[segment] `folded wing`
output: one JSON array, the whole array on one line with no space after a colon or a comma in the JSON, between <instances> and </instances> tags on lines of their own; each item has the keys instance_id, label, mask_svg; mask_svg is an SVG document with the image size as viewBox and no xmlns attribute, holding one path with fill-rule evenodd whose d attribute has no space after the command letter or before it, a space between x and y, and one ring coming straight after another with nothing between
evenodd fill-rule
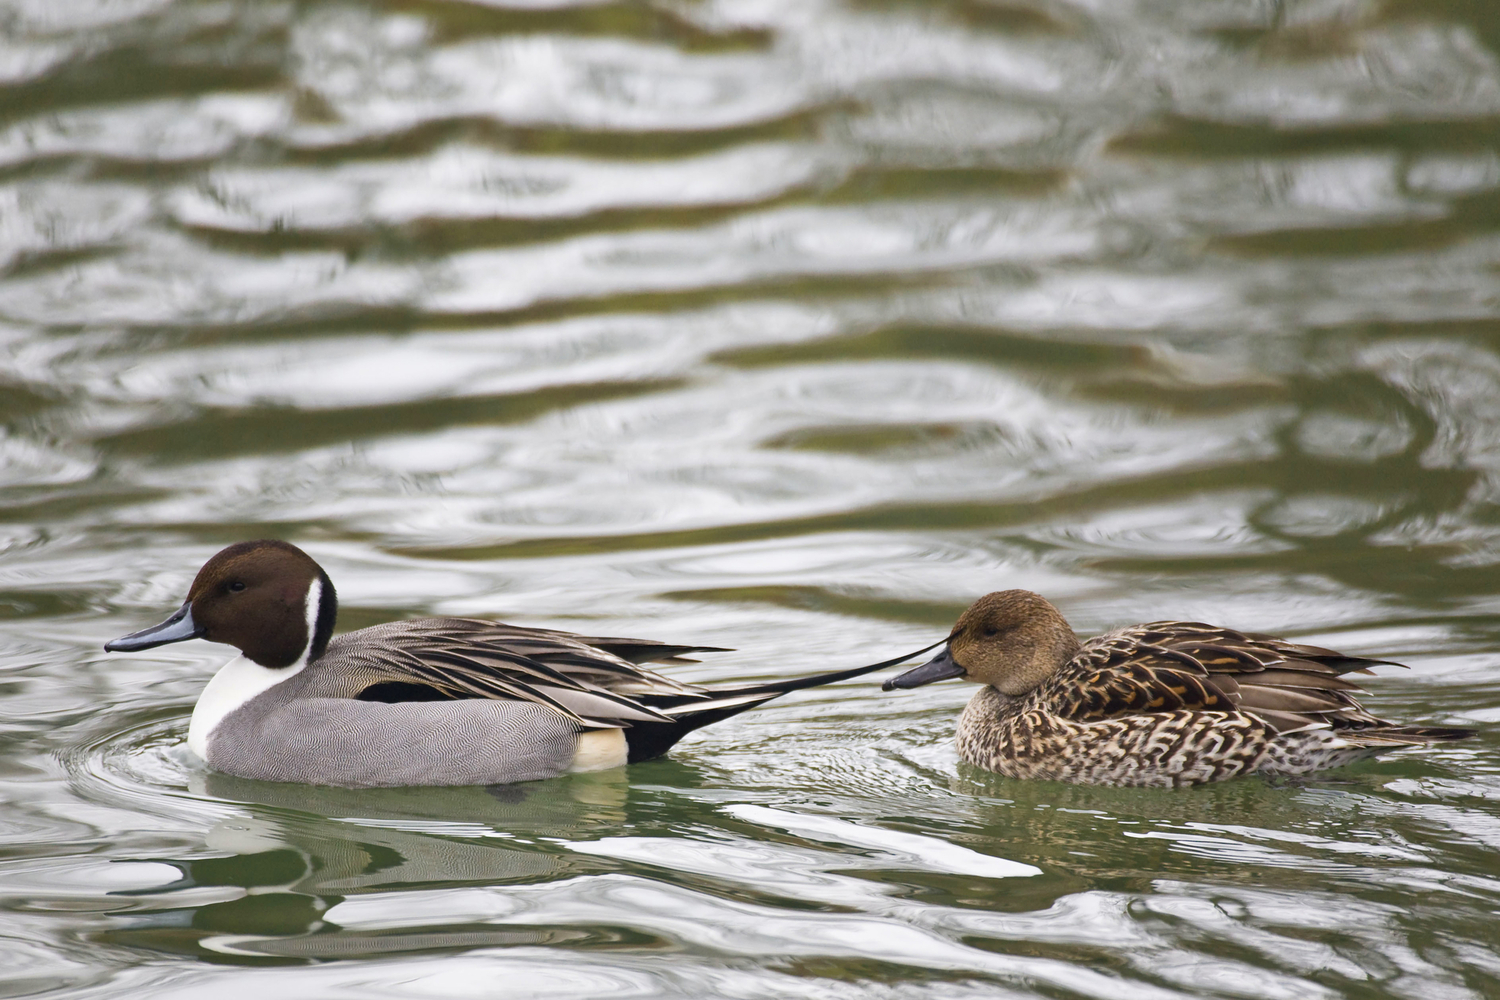
<instances>
[{"instance_id":1,"label":"folded wing","mask_svg":"<svg viewBox=\"0 0 1500 1000\"><path fill-rule=\"evenodd\" d=\"M1050 682L1057 712L1081 722L1130 714L1181 711L1244 711L1255 715L1281 733L1317 725L1399 739L1443 739L1462 730L1392 726L1363 709L1351 693L1362 690L1343 675L1394 662L1354 656L1255 633L1246 633L1195 622L1164 621L1145 624L1103 635L1086 643L1076 658Z\"/></svg>"}]
</instances>

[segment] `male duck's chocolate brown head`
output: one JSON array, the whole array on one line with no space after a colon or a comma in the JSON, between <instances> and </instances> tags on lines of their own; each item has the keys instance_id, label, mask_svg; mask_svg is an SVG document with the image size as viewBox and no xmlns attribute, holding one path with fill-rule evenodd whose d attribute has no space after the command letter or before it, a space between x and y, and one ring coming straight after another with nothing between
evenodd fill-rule
<instances>
[{"instance_id":1,"label":"male duck's chocolate brown head","mask_svg":"<svg viewBox=\"0 0 1500 1000\"><path fill-rule=\"evenodd\" d=\"M115 639L104 647L110 651L135 651L195 638L233 645L252 661L266 667L281 668L314 660L323 654L333 630L337 606L336 592L328 576L314 560L296 546L277 540L239 542L220 551L199 570L184 606L161 624Z\"/></svg>"},{"instance_id":2,"label":"male duck's chocolate brown head","mask_svg":"<svg viewBox=\"0 0 1500 1000\"><path fill-rule=\"evenodd\" d=\"M988 594L971 605L958 620L944 650L932 660L885 682L884 689L909 688L953 677L987 684L1004 694L1014 696L1028 692L1069 661L1081 648L1077 638L1060 612L1041 596L1025 590L1008 590Z\"/></svg>"}]
</instances>

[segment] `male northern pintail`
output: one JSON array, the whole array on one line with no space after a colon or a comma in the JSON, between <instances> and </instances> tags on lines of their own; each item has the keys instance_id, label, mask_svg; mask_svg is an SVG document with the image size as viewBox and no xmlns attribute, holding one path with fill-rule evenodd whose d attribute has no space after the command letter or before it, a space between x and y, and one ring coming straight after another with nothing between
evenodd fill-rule
<instances>
[{"instance_id":1,"label":"male northern pintail","mask_svg":"<svg viewBox=\"0 0 1500 1000\"><path fill-rule=\"evenodd\" d=\"M1371 716L1349 693L1360 689L1340 675L1390 663L1195 622L1161 621L1120 629L1081 643L1059 611L1038 594L1013 589L983 596L960 617L943 651L932 660L885 682L884 689L908 688L958 676L986 685L968 702L957 727L959 755L974 765L1011 777L1123 786L1183 787L1253 773L1300 774L1345 764L1389 750L1472 736L1466 729L1403 726Z\"/></svg>"},{"instance_id":2,"label":"male northern pintail","mask_svg":"<svg viewBox=\"0 0 1500 1000\"><path fill-rule=\"evenodd\" d=\"M801 688L852 678L890 664L877 664L771 683L716 690L683 684L638 666L646 662L683 663L682 654L722 650L625 638L597 638L471 619L427 618L386 623L332 638L337 606L334 584L305 552L283 541L263 540L232 544L210 559L197 574L185 604L164 622L107 643L106 651L134 651L195 638L230 644L242 653L221 668L202 692L191 717L187 746L212 767L241 777L342 786L502 784L612 767L659 757L689 732Z\"/></svg>"}]
</instances>

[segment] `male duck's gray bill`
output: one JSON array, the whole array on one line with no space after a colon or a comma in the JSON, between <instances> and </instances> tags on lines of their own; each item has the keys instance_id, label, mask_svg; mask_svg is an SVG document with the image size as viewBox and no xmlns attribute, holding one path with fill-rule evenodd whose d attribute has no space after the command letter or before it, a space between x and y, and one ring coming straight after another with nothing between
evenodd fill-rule
<instances>
[{"instance_id":1,"label":"male duck's gray bill","mask_svg":"<svg viewBox=\"0 0 1500 1000\"><path fill-rule=\"evenodd\" d=\"M881 690L909 689L946 679L964 676L968 672L953 660L950 649L946 647L938 655L929 661L884 682Z\"/></svg>"},{"instance_id":2,"label":"male duck's gray bill","mask_svg":"<svg viewBox=\"0 0 1500 1000\"><path fill-rule=\"evenodd\" d=\"M105 651L139 651L162 645L201 637L204 630L194 622L191 612L191 603L186 603L176 612L160 624L123 636L105 644Z\"/></svg>"}]
</instances>

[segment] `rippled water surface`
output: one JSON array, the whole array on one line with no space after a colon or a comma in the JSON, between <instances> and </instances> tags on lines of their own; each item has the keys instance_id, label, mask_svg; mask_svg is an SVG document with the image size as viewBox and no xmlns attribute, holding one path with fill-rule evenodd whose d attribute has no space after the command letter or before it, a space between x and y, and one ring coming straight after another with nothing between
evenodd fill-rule
<instances>
[{"instance_id":1,"label":"rippled water surface","mask_svg":"<svg viewBox=\"0 0 1500 1000\"><path fill-rule=\"evenodd\" d=\"M1015 0L750 2L5 0L0 12L0 995L65 997L1338 998L1500 997L1500 11L1480 0ZM1081 633L1161 617L1203 619L1405 660L1367 684L1378 714L1481 729L1480 739L1288 782L1248 780L1176 792L1015 783L959 764L951 741L962 685L884 695L868 680L804 692L696 734L660 762L509 788L346 791L243 781L203 771L182 747L190 706L226 649L196 642L120 657L99 647L176 607L201 561L230 540L293 539L327 566L345 603L341 629L432 612L737 648L671 672L693 681L770 678L866 662L932 642L979 593L1019 585L1053 597Z\"/></svg>"}]
</instances>

